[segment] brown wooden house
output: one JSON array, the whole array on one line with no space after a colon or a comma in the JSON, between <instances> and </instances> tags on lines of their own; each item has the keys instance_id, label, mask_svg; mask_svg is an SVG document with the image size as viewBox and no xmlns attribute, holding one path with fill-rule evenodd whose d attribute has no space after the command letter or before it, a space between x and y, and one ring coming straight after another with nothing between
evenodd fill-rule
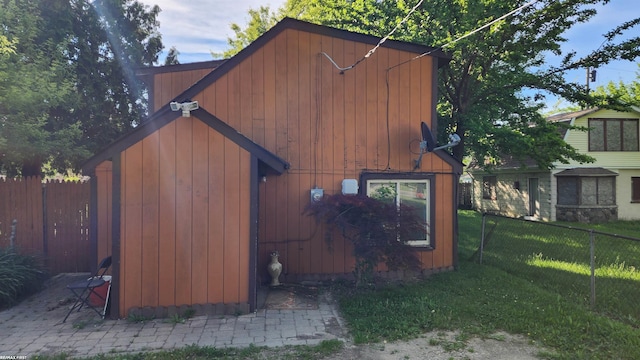
<instances>
[{"instance_id":1,"label":"brown wooden house","mask_svg":"<svg viewBox=\"0 0 640 360\"><path fill-rule=\"evenodd\" d=\"M372 55L350 70L342 71L335 66L353 64L380 41L376 38L286 18L230 60L151 68L140 72L152 90L150 101L153 111L149 119L84 164L83 172L92 176L92 243L96 262L106 254L113 254L112 317L125 317L130 311L144 309L163 317L183 305L194 306L196 311L226 313L255 310L257 288L270 280L266 270L270 252L278 249L283 267L282 282L332 278L352 273L354 262L349 244L338 239L328 248L321 225L302 213L311 200L311 189L322 189L326 195L341 192L345 178L363 194L381 184L395 185L403 200L421 203L430 231L414 243L426 272L446 270L456 266L456 194L461 165L444 151L424 154L419 168L414 169L418 157L421 120L436 130L437 70L448 62L447 55L426 46L388 40ZM171 110L170 102L197 101L199 107L187 116Z\"/></svg>"}]
</instances>

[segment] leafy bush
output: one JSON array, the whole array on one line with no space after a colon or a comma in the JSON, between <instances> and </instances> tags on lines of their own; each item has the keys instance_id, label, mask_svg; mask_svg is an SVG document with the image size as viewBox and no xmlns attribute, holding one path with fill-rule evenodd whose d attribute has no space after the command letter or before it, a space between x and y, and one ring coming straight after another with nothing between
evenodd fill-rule
<instances>
[{"instance_id":1,"label":"leafy bush","mask_svg":"<svg viewBox=\"0 0 640 360\"><path fill-rule=\"evenodd\" d=\"M329 228L326 234L326 239L331 243L333 230L339 230L342 235L353 244L353 254L356 260L354 272L358 286L372 276L374 267L383 262L390 270L407 269L420 269L420 262L413 248L401 239L410 239L412 234L426 231L426 224L410 206L404 205L397 206L395 202L391 201L382 196L376 198L363 195L348 195L336 194L325 197L321 200L312 204L306 209L306 213L327 224Z\"/></svg>"},{"instance_id":2,"label":"leafy bush","mask_svg":"<svg viewBox=\"0 0 640 360\"><path fill-rule=\"evenodd\" d=\"M45 273L41 264L38 258L34 256L19 254L14 247L9 247L4 249L0 249L0 308L4 308L15 304L23 297L40 289L45 278Z\"/></svg>"}]
</instances>

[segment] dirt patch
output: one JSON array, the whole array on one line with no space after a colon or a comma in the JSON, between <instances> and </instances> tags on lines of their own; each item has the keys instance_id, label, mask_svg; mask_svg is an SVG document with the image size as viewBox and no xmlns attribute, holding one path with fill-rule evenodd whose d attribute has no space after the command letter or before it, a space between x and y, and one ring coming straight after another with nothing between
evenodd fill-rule
<instances>
[{"instance_id":1,"label":"dirt patch","mask_svg":"<svg viewBox=\"0 0 640 360\"><path fill-rule=\"evenodd\" d=\"M304 286L294 284L283 284L276 287L272 287L268 290L268 294L264 305L265 309L296 310L311 310L318 309L318 287Z\"/></svg>"},{"instance_id":2,"label":"dirt patch","mask_svg":"<svg viewBox=\"0 0 640 360\"><path fill-rule=\"evenodd\" d=\"M539 359L539 354L544 350L521 336L516 336L504 333L494 334L491 339L472 338L465 341L456 340L458 334L454 332L429 332L418 338L406 341L355 346L348 346L342 351L329 358L333 360L346 359L386 360L409 359L419 359L442 360L456 359L475 360L485 359L498 360L532 360Z\"/></svg>"}]
</instances>

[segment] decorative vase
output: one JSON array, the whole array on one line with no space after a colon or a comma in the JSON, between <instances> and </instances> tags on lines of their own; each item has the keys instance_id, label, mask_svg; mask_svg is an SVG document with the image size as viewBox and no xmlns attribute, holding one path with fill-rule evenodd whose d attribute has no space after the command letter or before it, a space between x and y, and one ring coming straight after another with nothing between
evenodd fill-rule
<instances>
[{"instance_id":1,"label":"decorative vase","mask_svg":"<svg viewBox=\"0 0 640 360\"><path fill-rule=\"evenodd\" d=\"M279 277L282 271L282 264L278 261L279 255L278 251L274 251L270 254L271 258L271 263L268 265L267 269L272 279L270 286L280 286Z\"/></svg>"}]
</instances>

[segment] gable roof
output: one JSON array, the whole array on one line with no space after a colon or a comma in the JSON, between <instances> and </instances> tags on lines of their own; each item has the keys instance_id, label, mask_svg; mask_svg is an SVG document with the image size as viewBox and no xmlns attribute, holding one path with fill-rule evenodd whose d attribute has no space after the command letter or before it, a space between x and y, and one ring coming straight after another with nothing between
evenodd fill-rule
<instances>
[{"instance_id":1,"label":"gable roof","mask_svg":"<svg viewBox=\"0 0 640 360\"><path fill-rule=\"evenodd\" d=\"M286 171L289 167L289 163L264 148L238 132L223 121L202 108L191 111L191 114L241 147L257 157L263 166L261 169L265 172L273 172L279 175ZM105 149L87 160L82 166L83 173L87 174L91 172L97 165L132 146L163 126L175 120L182 115L181 113L172 111L169 108L163 109L155 113L151 121L147 121L141 124L128 133L113 142Z\"/></svg>"},{"instance_id":2,"label":"gable roof","mask_svg":"<svg viewBox=\"0 0 640 360\"><path fill-rule=\"evenodd\" d=\"M221 77L285 30L292 29L346 40L368 44L374 46L378 44L380 38L373 36L315 24L291 18L284 18L265 33L246 47L233 57L220 64L207 75L172 100L173 101L181 102L193 98L211 84ZM429 52L437 61L439 67L446 65L451 60L451 56L436 48L426 46L413 43L391 40L387 40L380 46L387 48L422 54ZM163 108L170 106L167 103Z\"/></svg>"}]
</instances>

